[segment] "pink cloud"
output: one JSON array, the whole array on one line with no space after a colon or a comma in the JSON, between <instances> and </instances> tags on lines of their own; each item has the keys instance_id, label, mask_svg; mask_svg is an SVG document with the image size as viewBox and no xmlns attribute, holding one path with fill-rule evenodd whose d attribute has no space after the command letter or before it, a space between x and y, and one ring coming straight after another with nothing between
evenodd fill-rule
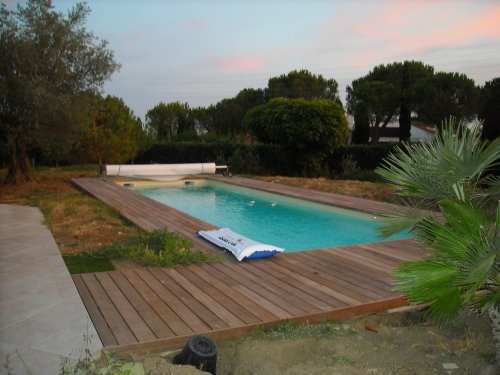
<instances>
[{"instance_id":1,"label":"pink cloud","mask_svg":"<svg viewBox=\"0 0 500 375\"><path fill-rule=\"evenodd\" d=\"M234 57L230 58L225 58L217 60L217 66L224 71L229 72L234 72L251 70L255 70L263 66L263 60L259 57Z\"/></svg>"},{"instance_id":2,"label":"pink cloud","mask_svg":"<svg viewBox=\"0 0 500 375\"><path fill-rule=\"evenodd\" d=\"M425 1L427 2L408 2L392 3L387 7L377 7L364 17L360 17L351 27L356 34L368 45L373 44L369 51L364 51L357 55L351 62L358 65L361 60L368 65L381 62L380 60L403 55L411 55L441 48L451 48L468 44L479 39L493 39L500 40L500 5L490 3L477 9L471 7L466 10L467 14L462 7L460 12L455 10L451 3Z\"/></svg>"}]
</instances>

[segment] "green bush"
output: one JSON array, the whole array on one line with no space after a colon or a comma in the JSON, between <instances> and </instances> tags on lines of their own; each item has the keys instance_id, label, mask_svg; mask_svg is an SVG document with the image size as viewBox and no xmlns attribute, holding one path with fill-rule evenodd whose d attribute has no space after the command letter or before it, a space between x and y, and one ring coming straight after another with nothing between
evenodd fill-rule
<instances>
[{"instance_id":1,"label":"green bush","mask_svg":"<svg viewBox=\"0 0 500 375\"><path fill-rule=\"evenodd\" d=\"M316 100L275 98L248 111L244 118L244 124L260 142L283 146L289 156L288 162L294 165L294 171L296 175L317 176L321 174L325 160L335 148L346 143L349 132L346 116L341 105L335 101L326 99Z\"/></svg>"},{"instance_id":2,"label":"green bush","mask_svg":"<svg viewBox=\"0 0 500 375\"><path fill-rule=\"evenodd\" d=\"M153 144L151 148L135 160L136 163L142 163L146 164L153 163L167 164L174 163L188 163L215 162L218 164L229 164L231 170L238 173L255 174L287 174L287 165L283 150L280 146L261 144L239 144L226 141L221 142L166 142ZM234 155L238 149L238 155ZM233 161L237 165L231 165Z\"/></svg>"},{"instance_id":3,"label":"green bush","mask_svg":"<svg viewBox=\"0 0 500 375\"><path fill-rule=\"evenodd\" d=\"M347 155L351 155L351 160L356 162L356 165L359 170L366 171L373 171L390 152L395 149L396 143L381 143L375 144L363 145L353 144L340 147L334 150L328 160L330 167L334 172L339 174L343 172L342 163L343 158L347 157Z\"/></svg>"},{"instance_id":4,"label":"green bush","mask_svg":"<svg viewBox=\"0 0 500 375\"><path fill-rule=\"evenodd\" d=\"M228 162L231 172L236 173L240 173L255 174L259 173L259 169L260 163L258 156L251 150L249 152L245 152L242 148L238 148L229 159Z\"/></svg>"},{"instance_id":5,"label":"green bush","mask_svg":"<svg viewBox=\"0 0 500 375\"><path fill-rule=\"evenodd\" d=\"M205 252L192 250L192 243L188 240L175 233L162 229L128 238L115 244L103 247L93 254L97 257L102 257L110 259L127 259L139 264L146 266L156 265L157 266L170 267L182 264L199 263L217 260L216 256Z\"/></svg>"}]
</instances>

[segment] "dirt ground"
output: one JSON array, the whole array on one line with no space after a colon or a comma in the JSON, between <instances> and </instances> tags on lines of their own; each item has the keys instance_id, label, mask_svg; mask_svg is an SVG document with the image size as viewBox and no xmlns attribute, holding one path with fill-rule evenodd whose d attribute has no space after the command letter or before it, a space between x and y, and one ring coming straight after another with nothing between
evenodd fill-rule
<instances>
[{"instance_id":1,"label":"dirt ground","mask_svg":"<svg viewBox=\"0 0 500 375\"><path fill-rule=\"evenodd\" d=\"M421 312L400 312L391 314L380 314L339 322L329 322L317 325L303 326L286 323L266 332L257 331L250 335L236 340L218 342L217 375L275 375L282 374L305 375L315 374L342 375L411 375L444 374L495 375L493 343L491 339L488 320L471 315L464 316L460 322L441 327L437 327L423 321ZM133 354L131 358L142 362L146 370L153 374L166 374L185 375L202 373L189 366L175 366L170 363L176 352L166 352L152 355Z\"/></svg>"}]
</instances>

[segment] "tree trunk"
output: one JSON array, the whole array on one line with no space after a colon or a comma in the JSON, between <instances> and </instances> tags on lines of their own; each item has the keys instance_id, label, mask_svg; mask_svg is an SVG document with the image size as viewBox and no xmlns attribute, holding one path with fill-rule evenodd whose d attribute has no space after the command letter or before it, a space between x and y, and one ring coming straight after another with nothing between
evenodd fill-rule
<instances>
[{"instance_id":1,"label":"tree trunk","mask_svg":"<svg viewBox=\"0 0 500 375\"><path fill-rule=\"evenodd\" d=\"M31 166L26 150L26 145L17 138L10 138L7 145L9 155L8 168L8 172L5 181L6 184L10 184L14 185L22 183L31 180Z\"/></svg>"},{"instance_id":2,"label":"tree trunk","mask_svg":"<svg viewBox=\"0 0 500 375\"><path fill-rule=\"evenodd\" d=\"M380 138L380 128L378 123L376 124L371 129L371 138L370 142L373 143L378 143Z\"/></svg>"},{"instance_id":3,"label":"tree trunk","mask_svg":"<svg viewBox=\"0 0 500 375\"><path fill-rule=\"evenodd\" d=\"M497 368L500 368L500 306L493 305L488 311L488 316L490 320L492 330L492 334L494 342L495 347L496 361Z\"/></svg>"},{"instance_id":4,"label":"tree trunk","mask_svg":"<svg viewBox=\"0 0 500 375\"><path fill-rule=\"evenodd\" d=\"M409 64L406 60L403 67L402 77L401 94L400 110L399 123L399 138L400 142L409 141L411 137L411 113L409 99L409 89L410 85L409 70Z\"/></svg>"},{"instance_id":5,"label":"tree trunk","mask_svg":"<svg viewBox=\"0 0 500 375\"><path fill-rule=\"evenodd\" d=\"M399 138L400 142L407 141L411 140L411 115L405 99L402 99L401 103L399 121Z\"/></svg>"}]
</instances>

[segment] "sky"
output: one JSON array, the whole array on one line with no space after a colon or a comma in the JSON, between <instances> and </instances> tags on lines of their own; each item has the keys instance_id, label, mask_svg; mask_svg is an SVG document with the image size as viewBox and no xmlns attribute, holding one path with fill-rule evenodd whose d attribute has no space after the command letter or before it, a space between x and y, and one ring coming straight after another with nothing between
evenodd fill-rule
<instances>
[{"instance_id":1,"label":"sky","mask_svg":"<svg viewBox=\"0 0 500 375\"><path fill-rule=\"evenodd\" d=\"M341 99L345 102L345 88L355 79L365 75L376 65L408 60L417 60L433 66L438 71L465 73L479 85L500 75L500 0L490 0L275 0L86 0L91 12L85 26L99 38L107 41L121 67L104 86L104 93L121 97L137 116L144 118L146 112L160 102L185 101L192 107L213 105L222 99L233 97L244 88L265 88L270 77L278 76L297 69L304 69L338 81ZM70 0L53 0L56 10L65 12L78 2Z\"/></svg>"}]
</instances>

